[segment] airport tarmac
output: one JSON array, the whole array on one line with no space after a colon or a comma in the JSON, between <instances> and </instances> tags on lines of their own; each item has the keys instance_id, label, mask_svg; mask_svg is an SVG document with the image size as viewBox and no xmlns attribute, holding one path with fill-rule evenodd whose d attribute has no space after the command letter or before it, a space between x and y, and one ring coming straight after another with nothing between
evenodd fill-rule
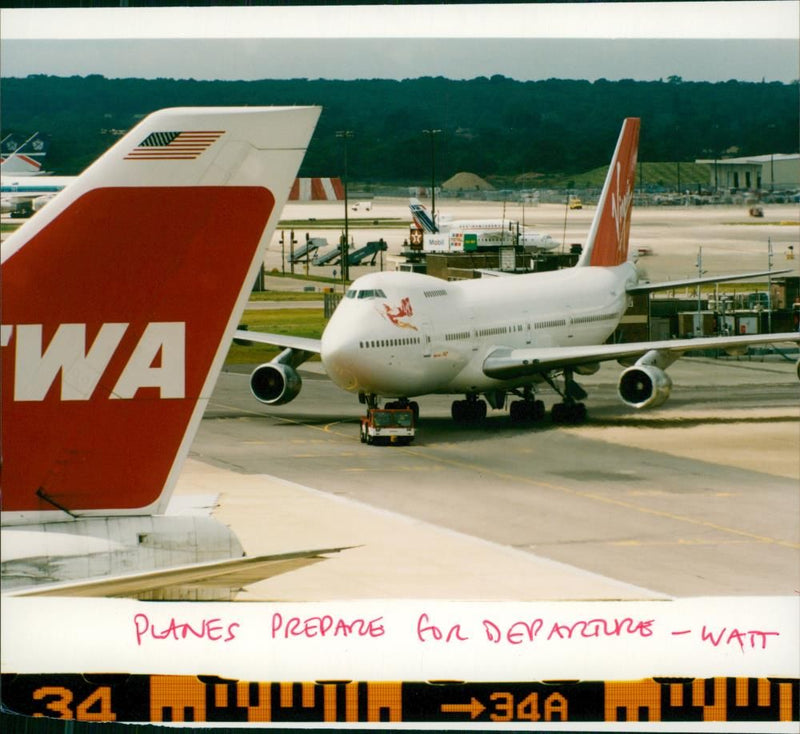
<instances>
[{"instance_id":1,"label":"airport tarmac","mask_svg":"<svg viewBox=\"0 0 800 734\"><path fill-rule=\"evenodd\" d=\"M275 409L260 405L250 397L246 373L226 372L220 377L181 479L179 492L220 495L216 516L234 528L249 555L313 548L356 546L311 567L253 585L240 598L309 600L358 598L541 599L651 599L713 595L792 595L800 592L800 412L795 364L785 361L684 359L669 368L675 384L671 399L657 411L633 412L620 403L614 392L619 366L611 364L581 381L589 392L589 421L582 427L512 427L506 412L492 412L483 426L456 426L449 418L450 396L422 397L418 439L409 447L370 447L358 442L360 406L354 396L341 392L316 368L304 372L304 388L294 402Z\"/></svg>"}]
</instances>

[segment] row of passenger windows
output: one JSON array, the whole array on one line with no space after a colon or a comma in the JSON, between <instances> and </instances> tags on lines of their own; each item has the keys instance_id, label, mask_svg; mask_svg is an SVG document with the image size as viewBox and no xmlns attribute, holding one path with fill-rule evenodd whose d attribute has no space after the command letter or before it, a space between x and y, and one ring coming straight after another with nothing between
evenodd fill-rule
<instances>
[{"instance_id":1,"label":"row of passenger windows","mask_svg":"<svg viewBox=\"0 0 800 734\"><path fill-rule=\"evenodd\" d=\"M566 321L563 319L556 319L550 320L537 322L533 325L537 329L560 327L566 326Z\"/></svg>"},{"instance_id":2,"label":"row of passenger windows","mask_svg":"<svg viewBox=\"0 0 800 734\"><path fill-rule=\"evenodd\" d=\"M606 314L601 314L579 317L575 317L571 320L573 324L582 324L610 320L614 320L618 317L616 313L604 313Z\"/></svg>"},{"instance_id":3,"label":"row of passenger windows","mask_svg":"<svg viewBox=\"0 0 800 734\"><path fill-rule=\"evenodd\" d=\"M425 291L424 292L425 297L429 298L447 296L447 290L443 289L437 289L433 290L429 290Z\"/></svg>"},{"instance_id":4,"label":"row of passenger windows","mask_svg":"<svg viewBox=\"0 0 800 734\"><path fill-rule=\"evenodd\" d=\"M421 343L420 337L409 337L405 338L364 341L359 343L360 348L375 348L412 345ZM478 330L477 337L483 337L520 332L524 331L524 324L514 324L516 325L494 327ZM577 317L572 320L572 324L581 324L616 319L616 313L607 313L591 316ZM534 323L534 327L538 329L560 327L566 326L566 319L556 319ZM445 334L445 341L465 341L471 338L471 331L462 331Z\"/></svg>"},{"instance_id":5,"label":"row of passenger windows","mask_svg":"<svg viewBox=\"0 0 800 734\"><path fill-rule=\"evenodd\" d=\"M378 340L360 341L358 346L363 349L372 348L378 348L400 346L408 346L418 344L420 344L421 341L419 337L406 337L408 338L385 339Z\"/></svg>"},{"instance_id":6,"label":"row of passenger windows","mask_svg":"<svg viewBox=\"0 0 800 734\"><path fill-rule=\"evenodd\" d=\"M385 292L381 289L363 289L359 290L353 289L349 289L345 295L348 298L368 299L379 298L386 298Z\"/></svg>"},{"instance_id":7,"label":"row of passenger windows","mask_svg":"<svg viewBox=\"0 0 800 734\"><path fill-rule=\"evenodd\" d=\"M510 330L505 326L500 327L494 327L478 330L478 336L487 336L501 334L506 334Z\"/></svg>"}]
</instances>

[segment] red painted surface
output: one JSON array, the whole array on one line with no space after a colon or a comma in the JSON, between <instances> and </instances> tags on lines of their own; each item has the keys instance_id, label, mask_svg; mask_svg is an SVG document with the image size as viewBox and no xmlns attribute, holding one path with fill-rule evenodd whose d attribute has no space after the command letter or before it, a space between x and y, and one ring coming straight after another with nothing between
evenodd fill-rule
<instances>
[{"instance_id":1,"label":"red painted surface","mask_svg":"<svg viewBox=\"0 0 800 734\"><path fill-rule=\"evenodd\" d=\"M261 187L182 187L174 188L110 188L91 191L77 200L5 262L2 275L2 320L4 325L43 324L43 352L61 324L86 324L87 352L104 323L128 323L128 327L89 400L64 401L61 397L61 374L57 375L43 401L14 401L16 328L2 354L2 510L7 511L53 510L53 506L35 495L39 489L69 510L132 509L150 505L160 496L275 202L271 192ZM186 323L185 394L182 398L161 398L159 388L140 388L131 399L110 399L110 395L148 323L182 322Z\"/></svg>"}]
</instances>

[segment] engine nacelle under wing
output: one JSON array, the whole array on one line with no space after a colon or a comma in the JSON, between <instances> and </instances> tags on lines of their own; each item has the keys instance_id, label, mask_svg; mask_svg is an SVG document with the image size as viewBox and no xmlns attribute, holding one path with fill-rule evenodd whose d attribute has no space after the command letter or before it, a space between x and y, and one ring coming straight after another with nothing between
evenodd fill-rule
<instances>
[{"instance_id":1,"label":"engine nacelle under wing","mask_svg":"<svg viewBox=\"0 0 800 734\"><path fill-rule=\"evenodd\" d=\"M638 364L623 371L618 381L618 392L621 399L628 405L639 409L657 407L666 401L670 394L672 385L672 380L666 372L656 366L645 364Z\"/></svg>"},{"instance_id":2,"label":"engine nacelle under wing","mask_svg":"<svg viewBox=\"0 0 800 734\"><path fill-rule=\"evenodd\" d=\"M302 386L302 379L296 370L288 365L273 361L261 365L254 370L250 378L251 392L256 399L265 404L272 405L280 405L290 402L299 394Z\"/></svg>"}]
</instances>

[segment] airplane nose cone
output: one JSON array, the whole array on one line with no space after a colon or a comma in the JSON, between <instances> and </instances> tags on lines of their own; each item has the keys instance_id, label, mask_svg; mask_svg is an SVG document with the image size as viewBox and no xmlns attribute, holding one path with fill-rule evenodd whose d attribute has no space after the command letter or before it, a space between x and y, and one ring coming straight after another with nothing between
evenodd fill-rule
<instances>
[{"instance_id":1,"label":"airplane nose cone","mask_svg":"<svg viewBox=\"0 0 800 734\"><path fill-rule=\"evenodd\" d=\"M321 341L321 359L327 373L333 382L343 389L352 391L358 388L357 372L358 368L358 343L348 332L346 324L337 323L341 320L334 315L324 332Z\"/></svg>"}]
</instances>

